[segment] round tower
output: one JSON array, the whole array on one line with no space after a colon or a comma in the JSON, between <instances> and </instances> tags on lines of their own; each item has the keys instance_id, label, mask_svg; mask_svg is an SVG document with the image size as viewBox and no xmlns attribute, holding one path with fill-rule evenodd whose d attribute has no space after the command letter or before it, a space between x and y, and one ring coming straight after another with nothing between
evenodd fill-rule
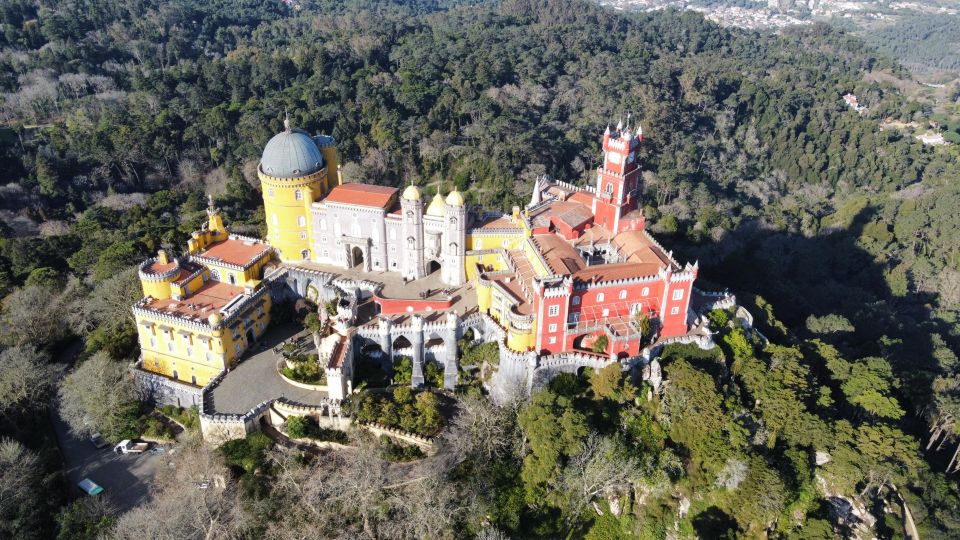
<instances>
[{"instance_id":1,"label":"round tower","mask_svg":"<svg viewBox=\"0 0 960 540\"><path fill-rule=\"evenodd\" d=\"M312 260L311 244L312 234L310 208L312 202L326 194L324 187L328 184L328 165L319 146L305 131L292 128L288 119L284 119L284 131L274 136L265 146L258 169L258 176L261 182L268 233L267 240L278 252L282 261Z\"/></svg>"},{"instance_id":2,"label":"round tower","mask_svg":"<svg viewBox=\"0 0 960 540\"><path fill-rule=\"evenodd\" d=\"M166 251L162 249L158 251L157 257L148 259L139 266L139 276L144 295L158 299L170 299L175 294L179 294L179 290L174 292L172 285L180 274L179 260L170 257Z\"/></svg>"}]
</instances>

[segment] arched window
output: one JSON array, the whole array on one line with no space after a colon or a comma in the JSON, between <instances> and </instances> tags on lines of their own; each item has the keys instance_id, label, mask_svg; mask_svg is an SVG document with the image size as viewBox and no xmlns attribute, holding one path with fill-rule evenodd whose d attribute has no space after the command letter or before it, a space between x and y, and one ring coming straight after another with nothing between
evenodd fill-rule
<instances>
[{"instance_id":1,"label":"arched window","mask_svg":"<svg viewBox=\"0 0 960 540\"><path fill-rule=\"evenodd\" d=\"M449 221L449 222L452 227L456 227L457 225L457 218L455 217L451 217Z\"/></svg>"},{"instance_id":2,"label":"arched window","mask_svg":"<svg viewBox=\"0 0 960 540\"><path fill-rule=\"evenodd\" d=\"M411 236L407 238L408 248L408 249L412 249L411 250L415 248L415 238Z\"/></svg>"},{"instance_id":3,"label":"arched window","mask_svg":"<svg viewBox=\"0 0 960 540\"><path fill-rule=\"evenodd\" d=\"M458 248L458 244L455 242L453 242L449 244L449 246L451 253L457 253Z\"/></svg>"},{"instance_id":4,"label":"arched window","mask_svg":"<svg viewBox=\"0 0 960 540\"><path fill-rule=\"evenodd\" d=\"M619 294L619 299L623 300L627 298L627 292L624 288L624 290L621 290Z\"/></svg>"},{"instance_id":5,"label":"arched window","mask_svg":"<svg viewBox=\"0 0 960 540\"><path fill-rule=\"evenodd\" d=\"M605 190L607 194L612 194L613 192L613 187L612 183L607 183L606 186Z\"/></svg>"},{"instance_id":6,"label":"arched window","mask_svg":"<svg viewBox=\"0 0 960 540\"><path fill-rule=\"evenodd\" d=\"M233 273L229 273L228 276L228 280L231 285L235 285L236 283L236 279L234 274Z\"/></svg>"},{"instance_id":7,"label":"arched window","mask_svg":"<svg viewBox=\"0 0 960 540\"><path fill-rule=\"evenodd\" d=\"M575 306L580 304L580 297L578 296L574 296L572 299L572 305L576 305Z\"/></svg>"},{"instance_id":8,"label":"arched window","mask_svg":"<svg viewBox=\"0 0 960 540\"><path fill-rule=\"evenodd\" d=\"M220 281L220 275L218 270L211 267L210 272L210 278L216 281Z\"/></svg>"},{"instance_id":9,"label":"arched window","mask_svg":"<svg viewBox=\"0 0 960 540\"><path fill-rule=\"evenodd\" d=\"M649 289L648 287L644 287L641 292L641 296L645 297L649 296Z\"/></svg>"},{"instance_id":10,"label":"arched window","mask_svg":"<svg viewBox=\"0 0 960 540\"><path fill-rule=\"evenodd\" d=\"M413 212L411 211L407 211L406 214L406 218L408 221L412 221L414 216Z\"/></svg>"},{"instance_id":11,"label":"arched window","mask_svg":"<svg viewBox=\"0 0 960 540\"><path fill-rule=\"evenodd\" d=\"M310 256L310 254L309 250L305 250L307 249L301 251L301 255L303 260L309 260Z\"/></svg>"},{"instance_id":12,"label":"arched window","mask_svg":"<svg viewBox=\"0 0 960 540\"><path fill-rule=\"evenodd\" d=\"M306 225L306 217L304 216L298 216L298 226L301 227L305 227Z\"/></svg>"},{"instance_id":13,"label":"arched window","mask_svg":"<svg viewBox=\"0 0 960 540\"><path fill-rule=\"evenodd\" d=\"M603 302L604 300L604 293L601 292L597 294L596 299L597 302Z\"/></svg>"},{"instance_id":14,"label":"arched window","mask_svg":"<svg viewBox=\"0 0 960 540\"><path fill-rule=\"evenodd\" d=\"M303 194L302 190L298 189L294 192L295 201L296 200L302 200L303 198Z\"/></svg>"}]
</instances>

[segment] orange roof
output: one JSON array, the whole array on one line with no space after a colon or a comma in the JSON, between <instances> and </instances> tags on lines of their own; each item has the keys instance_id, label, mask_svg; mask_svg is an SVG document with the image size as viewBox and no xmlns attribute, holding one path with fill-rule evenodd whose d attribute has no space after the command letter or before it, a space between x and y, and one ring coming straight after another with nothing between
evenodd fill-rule
<instances>
[{"instance_id":1,"label":"orange roof","mask_svg":"<svg viewBox=\"0 0 960 540\"><path fill-rule=\"evenodd\" d=\"M604 264L588 267L574 273L574 279L581 281L591 281L602 282L654 275L659 271L661 265L648 263L644 263L626 262L627 263Z\"/></svg>"},{"instance_id":2,"label":"orange roof","mask_svg":"<svg viewBox=\"0 0 960 540\"><path fill-rule=\"evenodd\" d=\"M574 193L569 197L568 201L579 203L591 209L592 212L592 208L594 197L588 193L583 191L579 191Z\"/></svg>"},{"instance_id":3,"label":"orange roof","mask_svg":"<svg viewBox=\"0 0 960 540\"><path fill-rule=\"evenodd\" d=\"M562 201L554 201L536 210L531 220L534 227L548 227L551 222L551 218L556 218L572 228L577 227L593 219L593 214L591 210L583 205L575 203Z\"/></svg>"},{"instance_id":4,"label":"orange roof","mask_svg":"<svg viewBox=\"0 0 960 540\"><path fill-rule=\"evenodd\" d=\"M382 208L387 208L391 201L399 190L397 188L365 184L345 184L334 187L324 200L326 202L358 205Z\"/></svg>"},{"instance_id":5,"label":"orange roof","mask_svg":"<svg viewBox=\"0 0 960 540\"><path fill-rule=\"evenodd\" d=\"M144 308L182 318L190 318L197 317L204 319L217 312L229 302L239 295L244 294L244 288L229 284L210 280L190 296L182 300L166 299L155 299L143 306Z\"/></svg>"},{"instance_id":6,"label":"orange roof","mask_svg":"<svg viewBox=\"0 0 960 540\"><path fill-rule=\"evenodd\" d=\"M559 236L554 234L543 234L534 236L535 243L554 274L566 275L578 271L587 265L578 251L568 242Z\"/></svg>"},{"instance_id":7,"label":"orange roof","mask_svg":"<svg viewBox=\"0 0 960 540\"><path fill-rule=\"evenodd\" d=\"M172 259L169 263L163 264L155 260L143 266L141 270L144 274L155 275L163 274L175 268L178 264L176 259Z\"/></svg>"},{"instance_id":8,"label":"orange roof","mask_svg":"<svg viewBox=\"0 0 960 540\"><path fill-rule=\"evenodd\" d=\"M228 239L213 243L196 256L221 261L225 263L242 267L246 267L251 264L263 254L270 249L267 244L259 241L250 240L238 238L228 238Z\"/></svg>"},{"instance_id":9,"label":"orange roof","mask_svg":"<svg viewBox=\"0 0 960 540\"><path fill-rule=\"evenodd\" d=\"M507 216L500 216L498 217L490 218L479 224L474 228L481 229L515 229L520 230L520 226Z\"/></svg>"},{"instance_id":10,"label":"orange roof","mask_svg":"<svg viewBox=\"0 0 960 540\"><path fill-rule=\"evenodd\" d=\"M618 234L612 239L612 243L624 258L631 262L658 264L664 267L670 266L671 262L665 253L653 244L649 236L642 231L625 231Z\"/></svg>"}]
</instances>

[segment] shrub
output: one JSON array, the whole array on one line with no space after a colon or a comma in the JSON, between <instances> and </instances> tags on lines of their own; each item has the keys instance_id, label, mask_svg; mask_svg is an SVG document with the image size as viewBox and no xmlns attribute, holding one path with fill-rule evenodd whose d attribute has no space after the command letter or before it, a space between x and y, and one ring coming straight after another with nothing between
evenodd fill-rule
<instances>
[{"instance_id":1,"label":"shrub","mask_svg":"<svg viewBox=\"0 0 960 540\"><path fill-rule=\"evenodd\" d=\"M608 338L604 335L600 335L594 342L591 347L592 351L599 354L603 354L606 350L608 346Z\"/></svg>"},{"instance_id":2,"label":"shrub","mask_svg":"<svg viewBox=\"0 0 960 540\"><path fill-rule=\"evenodd\" d=\"M419 447L412 445L405 445L397 443L385 436L381 436L379 440L381 455L385 460L396 462L406 462L424 458L425 454Z\"/></svg>"},{"instance_id":3,"label":"shrub","mask_svg":"<svg viewBox=\"0 0 960 540\"><path fill-rule=\"evenodd\" d=\"M242 439L228 441L221 446L220 450L229 466L239 468L249 473L253 472L264 464L266 452L272 447L272 441L264 434L260 432L255 432Z\"/></svg>"},{"instance_id":4,"label":"shrub","mask_svg":"<svg viewBox=\"0 0 960 540\"><path fill-rule=\"evenodd\" d=\"M288 436L292 438L305 438L308 434L310 425L308 417L302 416L291 416L287 418L286 425L286 431Z\"/></svg>"}]
</instances>

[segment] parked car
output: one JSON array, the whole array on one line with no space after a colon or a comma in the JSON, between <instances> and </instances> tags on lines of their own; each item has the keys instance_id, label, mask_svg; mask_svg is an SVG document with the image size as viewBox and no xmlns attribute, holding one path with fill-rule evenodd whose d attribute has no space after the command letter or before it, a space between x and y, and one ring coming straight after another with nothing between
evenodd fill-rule
<instances>
[{"instance_id":1,"label":"parked car","mask_svg":"<svg viewBox=\"0 0 960 540\"><path fill-rule=\"evenodd\" d=\"M85 478L79 482L78 485L85 493L91 496L97 495L103 492L104 488L100 486L88 478Z\"/></svg>"},{"instance_id":2,"label":"parked car","mask_svg":"<svg viewBox=\"0 0 960 540\"><path fill-rule=\"evenodd\" d=\"M123 440L114 447L114 452L118 454L136 454L145 452L149 447L149 442L142 442L134 441L127 439L129 440Z\"/></svg>"},{"instance_id":3,"label":"parked car","mask_svg":"<svg viewBox=\"0 0 960 540\"><path fill-rule=\"evenodd\" d=\"M96 447L94 448L101 449L107 447L108 443L103 439L101 433L94 433L90 438L91 443Z\"/></svg>"}]
</instances>

